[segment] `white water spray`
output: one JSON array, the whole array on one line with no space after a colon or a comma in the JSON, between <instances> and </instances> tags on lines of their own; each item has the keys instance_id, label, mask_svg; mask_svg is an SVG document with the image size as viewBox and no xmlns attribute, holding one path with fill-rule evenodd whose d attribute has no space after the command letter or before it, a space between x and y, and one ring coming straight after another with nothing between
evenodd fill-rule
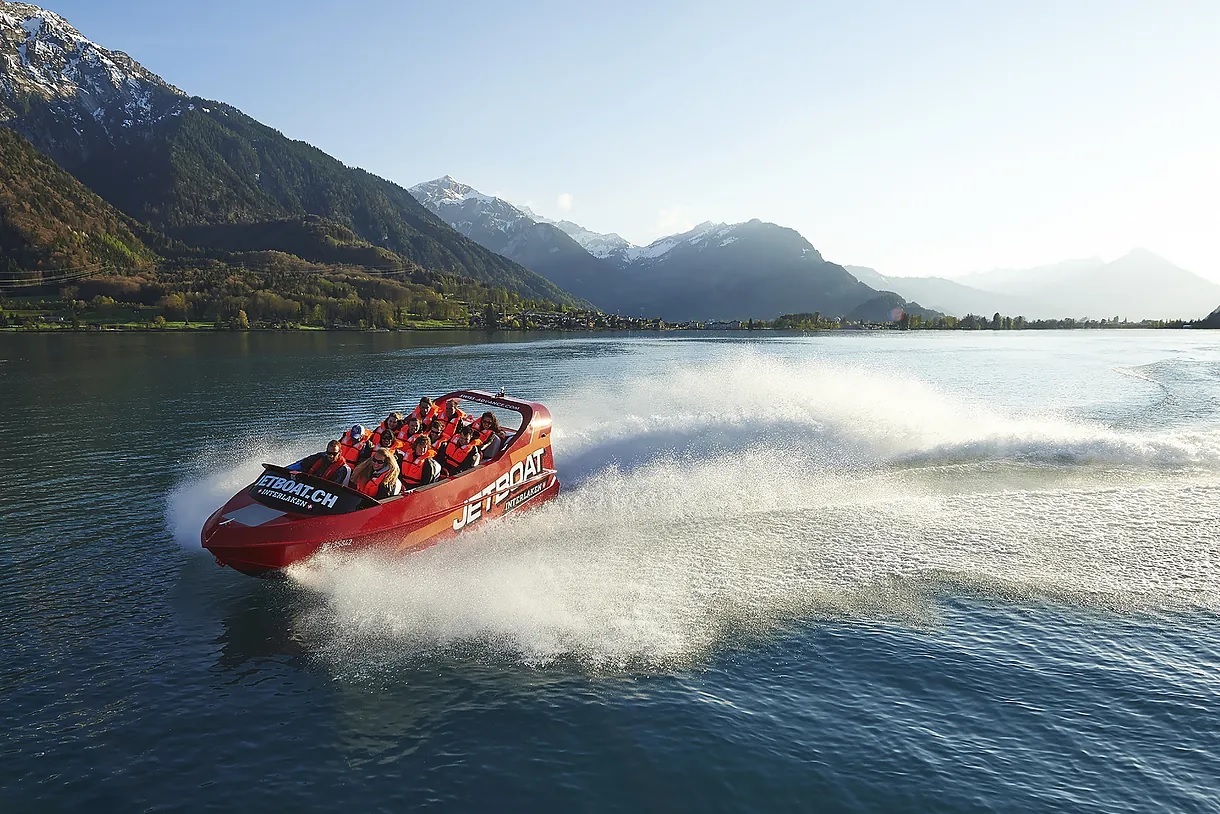
<instances>
[{"instance_id":1,"label":"white water spray","mask_svg":"<svg viewBox=\"0 0 1220 814\"><path fill-rule=\"evenodd\" d=\"M168 494L166 509L167 523L175 541L185 550L192 553L208 554L201 546L200 532L208 517L238 491L251 483L262 471L262 462L283 463L298 460L313 451L313 443L305 441L275 445L256 441L243 444L225 443L187 463L186 470L190 477L184 479Z\"/></svg>"},{"instance_id":2,"label":"white water spray","mask_svg":"<svg viewBox=\"0 0 1220 814\"><path fill-rule=\"evenodd\" d=\"M303 623L320 651L340 660L394 659L438 651L479 649L535 664L570 659L593 665L655 665L686 661L732 640L822 618L876 617L922 624L936 620L938 595L984 595L1011 601L1061 602L1116 610L1220 609L1220 558L1213 529L1220 492L1220 432L1128 432L1048 414L1007 412L943 393L918 380L823 364L786 362L748 353L727 361L621 382L610 388L573 393L551 405L556 419L555 448L564 489L559 500L410 557L390 561L374 555L323 556L293 569L292 576L323 599Z\"/></svg>"}]
</instances>

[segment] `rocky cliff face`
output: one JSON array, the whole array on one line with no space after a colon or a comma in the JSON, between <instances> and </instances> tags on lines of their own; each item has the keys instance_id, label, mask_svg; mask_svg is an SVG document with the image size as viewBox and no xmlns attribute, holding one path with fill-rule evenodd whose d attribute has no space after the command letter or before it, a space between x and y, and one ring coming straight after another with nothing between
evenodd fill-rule
<instances>
[{"instance_id":1,"label":"rocky cliff face","mask_svg":"<svg viewBox=\"0 0 1220 814\"><path fill-rule=\"evenodd\" d=\"M184 93L145 69L125 53L107 49L89 40L58 15L27 3L0 2L0 121L18 131L43 152L68 168L82 162L101 145L109 145L145 134L154 123L167 116L180 114L187 99Z\"/></svg>"}]
</instances>

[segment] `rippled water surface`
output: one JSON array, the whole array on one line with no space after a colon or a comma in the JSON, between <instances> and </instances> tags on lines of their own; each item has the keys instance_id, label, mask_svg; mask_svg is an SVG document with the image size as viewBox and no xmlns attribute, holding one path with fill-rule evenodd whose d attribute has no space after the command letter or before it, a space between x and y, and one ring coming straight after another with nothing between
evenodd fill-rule
<instances>
[{"instance_id":1,"label":"rippled water surface","mask_svg":"<svg viewBox=\"0 0 1220 814\"><path fill-rule=\"evenodd\" d=\"M813 811L1220 811L1220 335L1198 331L774 336L759 334L483 338L470 334L0 335L0 423L9 446L0 502L0 807L5 811L264 810ZM557 501L404 559L320 557L273 584L218 568L197 542L202 521L269 461L292 461L348 427L455 387L503 388L551 406L563 493Z\"/></svg>"}]
</instances>

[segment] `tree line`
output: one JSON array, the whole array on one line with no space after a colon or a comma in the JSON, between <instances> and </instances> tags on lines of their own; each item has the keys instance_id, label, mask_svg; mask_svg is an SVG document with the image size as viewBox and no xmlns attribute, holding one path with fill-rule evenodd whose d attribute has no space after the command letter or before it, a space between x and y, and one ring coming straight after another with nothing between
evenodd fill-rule
<instances>
[{"instance_id":1,"label":"tree line","mask_svg":"<svg viewBox=\"0 0 1220 814\"><path fill-rule=\"evenodd\" d=\"M533 300L506 289L490 287L466 277L428 272L429 284L413 282L406 271L380 272L366 268L338 266L316 267L290 255L271 252L246 256L247 262L238 264L216 260L184 265L167 263L122 274L105 273L74 280L54 292L0 299L0 325L29 324L34 320L18 314L36 309L56 311L64 321L78 327L133 321L132 314L140 315L136 320L160 327L172 322L209 323L218 328L398 328L425 321L467 326L472 312L481 313L489 303L503 313L534 309L551 310L559 307L547 300Z\"/></svg>"},{"instance_id":2,"label":"tree line","mask_svg":"<svg viewBox=\"0 0 1220 814\"><path fill-rule=\"evenodd\" d=\"M1143 320L1136 322L1114 316L1108 319L1072 318L1031 320L1023 316L1009 316L996 312L990 317L972 314L958 317L944 315L929 319L916 314L905 313L894 323L885 323L902 330L1040 330L1090 328L1166 328L1183 327L1189 323L1183 320ZM840 319L825 316L816 311L783 315L770 322L752 320L744 327L807 330L826 330L842 327L843 323Z\"/></svg>"}]
</instances>

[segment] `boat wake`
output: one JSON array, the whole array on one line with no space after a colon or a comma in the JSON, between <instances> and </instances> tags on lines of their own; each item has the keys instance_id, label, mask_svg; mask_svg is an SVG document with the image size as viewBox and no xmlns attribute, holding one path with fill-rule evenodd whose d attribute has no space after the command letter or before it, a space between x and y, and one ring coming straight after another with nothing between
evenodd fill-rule
<instances>
[{"instance_id":1,"label":"boat wake","mask_svg":"<svg viewBox=\"0 0 1220 814\"><path fill-rule=\"evenodd\" d=\"M556 418L555 451L565 487L557 501L401 560L323 554L289 574L318 598L302 622L310 641L337 664L392 662L444 653L476 653L534 664L571 661L595 667L628 668L686 663L732 642L823 619L882 620L918 625L936 624L945 598L968 596L1144 613L1220 610L1220 568L1214 527L1220 496L1220 432L1121 429L1051 414L1006 411L940 392L925 382L825 364L784 362L750 354L703 367L674 369L661 386L650 376L548 400Z\"/></svg>"}]
</instances>

